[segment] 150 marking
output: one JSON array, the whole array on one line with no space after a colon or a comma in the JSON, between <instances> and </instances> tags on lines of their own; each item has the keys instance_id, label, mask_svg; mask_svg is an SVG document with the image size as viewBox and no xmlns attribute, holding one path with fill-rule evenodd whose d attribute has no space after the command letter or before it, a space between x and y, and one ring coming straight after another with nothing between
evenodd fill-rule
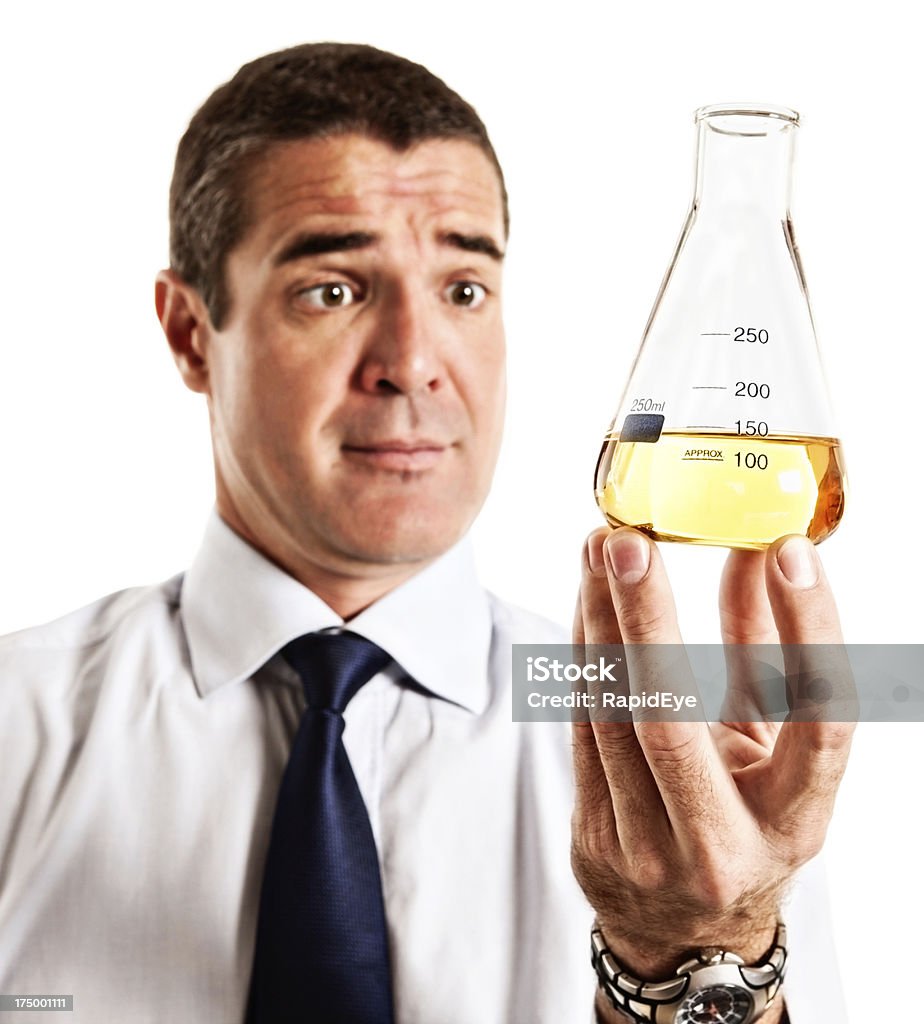
<instances>
[{"instance_id":1,"label":"150 marking","mask_svg":"<svg viewBox=\"0 0 924 1024\"><path fill-rule=\"evenodd\" d=\"M741 435L766 437L769 433L769 427L767 421L762 421L746 420L748 421L735 420L737 433Z\"/></svg>"}]
</instances>

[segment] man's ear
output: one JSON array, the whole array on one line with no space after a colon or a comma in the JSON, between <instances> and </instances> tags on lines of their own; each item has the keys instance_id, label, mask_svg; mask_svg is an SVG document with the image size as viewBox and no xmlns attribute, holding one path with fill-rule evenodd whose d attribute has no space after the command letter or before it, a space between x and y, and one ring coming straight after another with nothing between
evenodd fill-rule
<instances>
[{"instance_id":1,"label":"man's ear","mask_svg":"<svg viewBox=\"0 0 924 1024\"><path fill-rule=\"evenodd\" d=\"M208 342L213 332L207 310L197 290L181 279L174 271L167 269L158 273L155 283L155 303L157 315L172 352L175 361L185 384L193 391L209 394L209 355Z\"/></svg>"}]
</instances>

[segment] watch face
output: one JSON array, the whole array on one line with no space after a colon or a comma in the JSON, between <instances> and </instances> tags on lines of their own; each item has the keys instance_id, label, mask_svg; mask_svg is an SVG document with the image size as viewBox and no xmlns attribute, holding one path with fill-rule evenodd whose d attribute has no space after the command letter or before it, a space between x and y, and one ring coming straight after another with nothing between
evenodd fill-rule
<instances>
[{"instance_id":1,"label":"watch face","mask_svg":"<svg viewBox=\"0 0 924 1024\"><path fill-rule=\"evenodd\" d=\"M750 994L743 988L733 985L718 985L694 991L683 1000L675 1017L675 1024L744 1024L752 1009L753 1004Z\"/></svg>"}]
</instances>

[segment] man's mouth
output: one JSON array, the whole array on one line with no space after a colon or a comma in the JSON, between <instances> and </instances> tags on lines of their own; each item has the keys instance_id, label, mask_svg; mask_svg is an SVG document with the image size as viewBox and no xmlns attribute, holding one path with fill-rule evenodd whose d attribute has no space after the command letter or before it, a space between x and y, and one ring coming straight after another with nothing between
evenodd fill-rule
<instances>
[{"instance_id":1,"label":"man's mouth","mask_svg":"<svg viewBox=\"0 0 924 1024\"><path fill-rule=\"evenodd\" d=\"M430 439L390 439L369 443L344 444L341 449L349 461L384 470L401 472L414 471L420 472L434 467L449 449L449 445Z\"/></svg>"}]
</instances>

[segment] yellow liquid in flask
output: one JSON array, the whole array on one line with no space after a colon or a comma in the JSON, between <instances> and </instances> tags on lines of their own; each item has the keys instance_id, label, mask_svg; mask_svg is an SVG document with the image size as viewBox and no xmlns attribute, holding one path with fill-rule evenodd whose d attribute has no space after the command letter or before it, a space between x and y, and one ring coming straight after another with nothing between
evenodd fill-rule
<instances>
[{"instance_id":1,"label":"yellow liquid in flask","mask_svg":"<svg viewBox=\"0 0 924 1024\"><path fill-rule=\"evenodd\" d=\"M595 487L596 500L611 526L628 525L641 529L656 539L748 549L764 549L783 534L801 534L818 543L834 532L844 513L846 482L839 441L831 438L790 436L755 437L726 434L663 433L656 442L620 442L617 436L606 439L597 464Z\"/></svg>"}]
</instances>

